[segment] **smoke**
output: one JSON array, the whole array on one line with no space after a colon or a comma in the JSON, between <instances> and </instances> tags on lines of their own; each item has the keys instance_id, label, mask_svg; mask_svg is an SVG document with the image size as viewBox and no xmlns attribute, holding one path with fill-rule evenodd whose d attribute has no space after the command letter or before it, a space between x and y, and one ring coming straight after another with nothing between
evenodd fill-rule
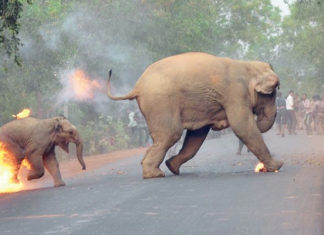
<instances>
[{"instance_id":1,"label":"smoke","mask_svg":"<svg viewBox=\"0 0 324 235\"><path fill-rule=\"evenodd\" d=\"M55 24L44 24L39 27L39 32L46 47L53 54L60 54L67 59L62 61L56 69L55 75L61 87L61 89L54 98L57 106L71 102L78 101L92 104L97 112L106 113L112 103L105 94L107 74L111 68L113 71L112 86L115 95L124 94L130 91L141 74L147 66L154 61L151 54L144 44L139 42L138 38L138 28L145 32L145 17L137 21L130 21L122 15L118 8L109 10L105 16L98 17L97 9L85 8L78 6L66 14L60 21ZM88 89L84 88L84 92L90 92L84 98L80 97L76 92L70 77L77 69L81 69L86 75L89 81L88 85ZM29 42L27 47L24 50L28 56L33 55L31 48L36 45ZM129 104L126 102L118 102L118 106L123 106ZM62 54L62 46L71 45L64 50ZM98 83L96 87L92 87L94 83ZM124 110L124 107L120 107L120 111Z\"/></svg>"},{"instance_id":2,"label":"smoke","mask_svg":"<svg viewBox=\"0 0 324 235\"><path fill-rule=\"evenodd\" d=\"M97 97L99 97L99 95L102 90L102 86L103 82L95 79L91 79L81 68L77 68L71 71L65 71L59 75L59 79L61 84L62 84L62 88L59 94L57 99L59 104L60 103L68 102L72 100L77 101L84 101L93 100Z\"/></svg>"},{"instance_id":3,"label":"smoke","mask_svg":"<svg viewBox=\"0 0 324 235\"><path fill-rule=\"evenodd\" d=\"M128 68L134 70L134 65L141 64L137 70L142 70L146 66L152 62L152 57L148 56L147 49L141 44L134 45L135 40L132 33L134 29L144 27L143 22L137 22L137 24L130 25L125 22L107 18L98 18L97 14L91 10L78 7L68 14L57 27L53 29L51 24L40 28L40 33L48 48L54 51L66 42L72 44L75 50L70 53L74 55L63 63L61 70L65 70L69 67L73 66L77 66L82 68L102 75L106 74L109 68L114 69L114 67ZM122 73L124 81L134 80L137 77L131 76L131 71L126 71ZM49 26L51 28L50 35L46 30ZM120 20L120 15L115 17ZM115 11L113 15L118 14ZM108 19L112 21L110 23Z\"/></svg>"}]
</instances>

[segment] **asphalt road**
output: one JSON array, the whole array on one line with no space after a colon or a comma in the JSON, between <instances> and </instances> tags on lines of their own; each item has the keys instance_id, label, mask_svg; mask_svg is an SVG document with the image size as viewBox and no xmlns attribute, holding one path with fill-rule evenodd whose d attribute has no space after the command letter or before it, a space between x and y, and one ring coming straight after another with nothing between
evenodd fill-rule
<instances>
[{"instance_id":1,"label":"asphalt road","mask_svg":"<svg viewBox=\"0 0 324 235\"><path fill-rule=\"evenodd\" d=\"M93 172L86 172L76 177L65 179L67 186L58 188L45 188L4 195L0 195L0 234L159 234L308 234L324 234L324 136L309 136L301 135L278 138L273 131L264 136L266 142L274 156L285 161L283 168L277 173L254 173L253 169L257 162L256 158L244 150L241 156L235 154L238 141L232 134L227 134L219 138L206 141L197 156L182 167L180 176L174 176L162 165L167 177L160 179L142 180L139 155L108 164Z\"/></svg>"}]
</instances>

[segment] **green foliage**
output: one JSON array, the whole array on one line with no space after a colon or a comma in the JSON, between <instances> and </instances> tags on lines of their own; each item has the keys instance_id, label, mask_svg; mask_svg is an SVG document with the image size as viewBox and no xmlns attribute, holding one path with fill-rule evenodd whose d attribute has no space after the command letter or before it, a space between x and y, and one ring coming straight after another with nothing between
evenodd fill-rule
<instances>
[{"instance_id":1,"label":"green foliage","mask_svg":"<svg viewBox=\"0 0 324 235\"><path fill-rule=\"evenodd\" d=\"M23 1L19 0L2 0L0 3L0 51L4 51L8 57L14 56L14 60L17 65L21 65L21 60L19 54L19 48L22 44L19 40L18 35L20 28L19 18L21 17L21 13L23 9ZM26 0L27 4L31 4L31 0Z\"/></svg>"},{"instance_id":2,"label":"green foliage","mask_svg":"<svg viewBox=\"0 0 324 235\"><path fill-rule=\"evenodd\" d=\"M301 93L307 92L310 97L316 93L321 93L324 82L324 53L323 32L324 26L323 1L289 1L291 14L282 19L279 10L271 5L271 0L250 0L246 1L228 0L142 0L96 1L72 0L68 1L56 0L47 1L35 0L30 4L22 4L30 0L0 1L0 14L1 18L0 39L0 124L11 120L11 116L26 107L32 108L34 116L44 118L65 113L68 109L68 117L79 129L84 140L86 153L91 154L125 148L131 144L127 131L128 110L134 110L135 104L109 101L106 97L88 101L64 100L60 92L63 87L61 73L80 67L93 79L106 80L108 69L113 69L113 92L127 93L134 84L146 66L161 58L179 53L191 51L202 51L239 59L270 61L281 80L281 88L284 93L291 89ZM18 55L19 48L22 60L22 66L18 67L15 63L8 61L4 65L5 57ZM21 46L20 37L25 46ZM19 56L15 59L19 64Z\"/></svg>"},{"instance_id":3,"label":"green foliage","mask_svg":"<svg viewBox=\"0 0 324 235\"><path fill-rule=\"evenodd\" d=\"M85 153L86 154L103 153L116 150L116 149L120 149L127 148L128 144L129 138L127 134L125 125L122 121L113 119L111 116L100 115L97 121L87 121L86 124L79 128L81 136L83 137Z\"/></svg>"},{"instance_id":4,"label":"green foliage","mask_svg":"<svg viewBox=\"0 0 324 235\"><path fill-rule=\"evenodd\" d=\"M282 24L283 33L280 42L281 46L279 62L281 63L278 66L281 73L290 78L295 81L293 83L297 88L296 83L303 84L298 89L302 92L307 92L309 96L311 96L317 93L323 95L323 90L322 86L324 83L324 45L323 41L324 25L324 14L323 16L324 5L323 1L313 0L305 1L299 0L301 1L295 1L290 5L291 15L284 20ZM292 84L283 83L283 85L292 87Z\"/></svg>"}]
</instances>

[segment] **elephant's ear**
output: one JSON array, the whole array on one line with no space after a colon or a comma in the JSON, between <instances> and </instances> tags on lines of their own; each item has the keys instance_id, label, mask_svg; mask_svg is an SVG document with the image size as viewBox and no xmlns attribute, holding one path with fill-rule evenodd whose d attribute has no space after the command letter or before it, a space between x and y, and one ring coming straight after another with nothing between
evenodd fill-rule
<instances>
[{"instance_id":1,"label":"elephant's ear","mask_svg":"<svg viewBox=\"0 0 324 235\"><path fill-rule=\"evenodd\" d=\"M63 131L62 119L60 117L58 118L54 118L54 129L56 133L59 133Z\"/></svg>"},{"instance_id":2,"label":"elephant's ear","mask_svg":"<svg viewBox=\"0 0 324 235\"><path fill-rule=\"evenodd\" d=\"M54 128L55 132L58 133L62 131L62 127L59 122L56 122Z\"/></svg>"},{"instance_id":3,"label":"elephant's ear","mask_svg":"<svg viewBox=\"0 0 324 235\"><path fill-rule=\"evenodd\" d=\"M273 72L269 64L269 68L265 69L265 71L260 73L259 75L252 79L252 83L254 79L255 90L256 92L264 94L270 94L275 90L278 85L279 87L279 80L278 76Z\"/></svg>"}]
</instances>

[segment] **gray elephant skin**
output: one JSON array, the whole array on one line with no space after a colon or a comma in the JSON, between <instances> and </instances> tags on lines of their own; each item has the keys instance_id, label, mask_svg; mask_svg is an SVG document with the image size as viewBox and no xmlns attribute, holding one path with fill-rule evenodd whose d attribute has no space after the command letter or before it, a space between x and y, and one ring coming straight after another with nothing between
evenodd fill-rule
<instances>
[{"instance_id":1,"label":"gray elephant skin","mask_svg":"<svg viewBox=\"0 0 324 235\"><path fill-rule=\"evenodd\" d=\"M179 153L166 161L167 166L171 172L178 175L180 166L195 156L210 130L221 130L230 126L233 131L256 157L265 165L265 170L271 172L279 170L283 164L282 161L273 159L262 137L261 133L268 131L273 125L276 115L276 107L275 103L276 89L279 84L279 79L269 63L258 61L245 61L235 60L198 52L191 52L168 57L158 61L149 66L139 78L134 88L126 95L116 97L111 94L110 85L111 72L110 73L107 86L107 96L113 100L136 99L139 107L146 120L153 142L152 146L148 149L142 161L143 178L164 177L164 173L159 167L163 160L168 149L178 141L182 134L184 129L188 129L182 148Z\"/></svg>"},{"instance_id":2,"label":"gray elephant skin","mask_svg":"<svg viewBox=\"0 0 324 235\"><path fill-rule=\"evenodd\" d=\"M64 186L65 184L62 179L55 153L55 146L60 146L64 151L69 152L69 142L72 142L76 144L77 157L83 169L87 169L83 157L83 142L75 126L74 126L64 117L61 116L48 119L40 119L29 117L11 121L0 128L0 140L4 145L6 149L10 154L10 159L6 159L12 162L15 167L14 170L13 182L19 182L17 176L22 162L26 157L31 167L28 172L27 177L28 180L38 179L44 175L44 165L52 177L54 182L54 186Z\"/></svg>"}]
</instances>

